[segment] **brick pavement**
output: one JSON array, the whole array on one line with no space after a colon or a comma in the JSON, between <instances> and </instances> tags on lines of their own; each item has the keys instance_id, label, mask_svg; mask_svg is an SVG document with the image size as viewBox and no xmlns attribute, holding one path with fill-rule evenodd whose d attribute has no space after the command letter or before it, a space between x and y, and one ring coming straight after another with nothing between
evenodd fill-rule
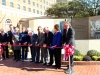
<instances>
[{"instance_id":1,"label":"brick pavement","mask_svg":"<svg viewBox=\"0 0 100 75\"><path fill-rule=\"evenodd\" d=\"M67 67L62 66L62 69L58 70L57 70L52 67L45 66L41 64L38 64L30 62L26 61L28 62L23 62L19 61L21 62L16 62L11 59L7 59L3 61L0 61L0 75L70 75L65 73L64 72L66 68ZM100 75L100 65L74 65L76 66L72 69L76 72L72 75Z\"/></svg>"}]
</instances>

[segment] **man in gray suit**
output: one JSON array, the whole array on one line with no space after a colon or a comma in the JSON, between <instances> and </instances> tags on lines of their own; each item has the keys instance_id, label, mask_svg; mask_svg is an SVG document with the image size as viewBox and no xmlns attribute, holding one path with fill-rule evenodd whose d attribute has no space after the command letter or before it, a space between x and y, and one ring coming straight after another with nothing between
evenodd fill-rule
<instances>
[{"instance_id":1,"label":"man in gray suit","mask_svg":"<svg viewBox=\"0 0 100 75\"><path fill-rule=\"evenodd\" d=\"M45 40L45 36L43 32L43 30L41 26L39 26L38 29L38 45L36 46L43 46ZM44 56L43 58L44 54L44 48L42 47L38 47L39 50L41 50L40 56L41 54L40 58L41 57L40 63L43 63L43 60Z\"/></svg>"},{"instance_id":2,"label":"man in gray suit","mask_svg":"<svg viewBox=\"0 0 100 75\"><path fill-rule=\"evenodd\" d=\"M37 44L38 38L37 34L36 34L31 31L29 31L28 34L30 37L29 46L31 47L31 51L32 61L30 62L35 62L39 61L39 53L36 46L34 45ZM36 59L36 60L35 61L35 59Z\"/></svg>"}]
</instances>

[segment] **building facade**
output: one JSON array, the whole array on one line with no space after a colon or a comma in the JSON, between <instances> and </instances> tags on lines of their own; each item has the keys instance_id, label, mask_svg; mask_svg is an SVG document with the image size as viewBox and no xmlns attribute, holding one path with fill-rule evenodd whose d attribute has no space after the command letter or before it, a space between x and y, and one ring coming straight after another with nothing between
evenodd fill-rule
<instances>
[{"instance_id":1,"label":"building facade","mask_svg":"<svg viewBox=\"0 0 100 75\"><path fill-rule=\"evenodd\" d=\"M7 29L9 25L10 24L14 24L12 25L16 26L20 19L23 18L35 17L44 16L45 14L45 10L52 4L56 3L56 0L0 0L0 16L1 14L0 21L0 28L4 28L7 32Z\"/></svg>"}]
</instances>

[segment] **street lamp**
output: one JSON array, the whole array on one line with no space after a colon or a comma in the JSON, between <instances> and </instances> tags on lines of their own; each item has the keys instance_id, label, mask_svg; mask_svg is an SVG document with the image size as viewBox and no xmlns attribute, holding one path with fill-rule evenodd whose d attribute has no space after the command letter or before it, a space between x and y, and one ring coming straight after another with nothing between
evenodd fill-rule
<instances>
[{"instance_id":1,"label":"street lamp","mask_svg":"<svg viewBox=\"0 0 100 75\"><path fill-rule=\"evenodd\" d=\"M69 55L69 67L65 72L68 74L74 74L74 71L73 71L71 66L70 65L71 64L70 61L70 57ZM71 18L71 24L72 26L72 21L73 15L72 17L73 11L69 11L67 12L71 14L70 20ZM65 20L66 22L66 19Z\"/></svg>"},{"instance_id":2,"label":"street lamp","mask_svg":"<svg viewBox=\"0 0 100 75\"><path fill-rule=\"evenodd\" d=\"M72 27L72 22L73 16L71 16L71 25Z\"/></svg>"}]
</instances>

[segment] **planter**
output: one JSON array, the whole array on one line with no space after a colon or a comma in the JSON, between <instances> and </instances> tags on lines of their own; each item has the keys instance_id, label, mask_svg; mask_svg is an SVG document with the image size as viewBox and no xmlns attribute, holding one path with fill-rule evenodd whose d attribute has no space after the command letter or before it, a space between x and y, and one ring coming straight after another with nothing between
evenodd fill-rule
<instances>
[{"instance_id":1,"label":"planter","mask_svg":"<svg viewBox=\"0 0 100 75\"><path fill-rule=\"evenodd\" d=\"M100 65L100 61L74 61L74 64L77 65ZM62 65L68 65L68 61L62 61Z\"/></svg>"}]
</instances>

